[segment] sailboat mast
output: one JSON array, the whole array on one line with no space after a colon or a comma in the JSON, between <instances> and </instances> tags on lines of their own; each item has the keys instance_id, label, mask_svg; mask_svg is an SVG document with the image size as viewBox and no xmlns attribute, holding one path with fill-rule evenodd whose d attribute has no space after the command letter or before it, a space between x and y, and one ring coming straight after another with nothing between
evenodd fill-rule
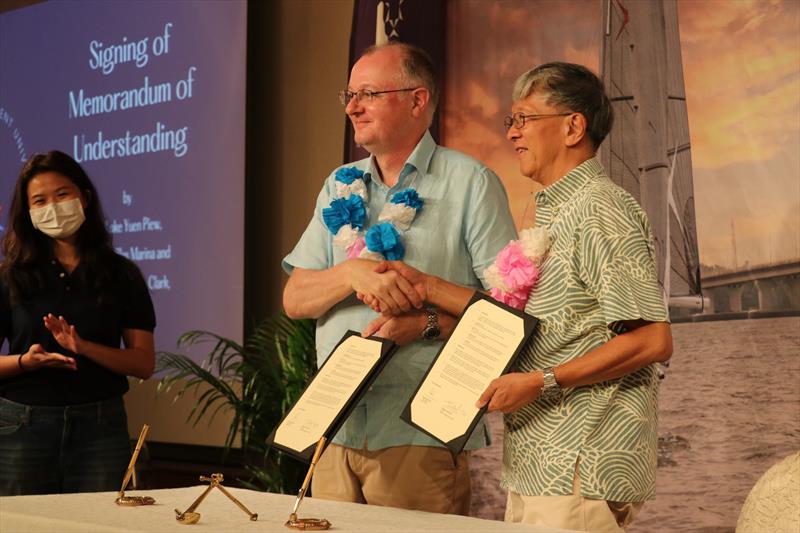
<instances>
[{"instance_id":1,"label":"sailboat mast","mask_svg":"<svg viewBox=\"0 0 800 533\"><path fill-rule=\"evenodd\" d=\"M614 128L600 149L600 158L613 180L633 195L640 202L652 225L658 275L665 299L672 306L700 308L700 274L695 221L690 145L677 15L676 0L656 0L648 2L625 0L603 0L604 26L601 64L603 79L615 111Z\"/></svg>"}]
</instances>

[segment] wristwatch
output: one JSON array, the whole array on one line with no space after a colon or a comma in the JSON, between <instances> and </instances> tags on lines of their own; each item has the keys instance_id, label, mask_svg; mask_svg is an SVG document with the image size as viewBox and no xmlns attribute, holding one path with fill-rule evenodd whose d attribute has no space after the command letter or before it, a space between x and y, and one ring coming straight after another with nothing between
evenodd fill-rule
<instances>
[{"instance_id":1,"label":"wristwatch","mask_svg":"<svg viewBox=\"0 0 800 533\"><path fill-rule=\"evenodd\" d=\"M541 393L541 398L548 400L558 399L561 395L561 388L556 379L553 367L549 367L542 370L543 374L543 382L544 382Z\"/></svg>"},{"instance_id":2,"label":"wristwatch","mask_svg":"<svg viewBox=\"0 0 800 533\"><path fill-rule=\"evenodd\" d=\"M441 330L439 324L437 312L435 308L430 307L426 308L427 316L427 322L426 326L422 332L422 338L426 340L433 340L438 338L441 333Z\"/></svg>"}]
</instances>

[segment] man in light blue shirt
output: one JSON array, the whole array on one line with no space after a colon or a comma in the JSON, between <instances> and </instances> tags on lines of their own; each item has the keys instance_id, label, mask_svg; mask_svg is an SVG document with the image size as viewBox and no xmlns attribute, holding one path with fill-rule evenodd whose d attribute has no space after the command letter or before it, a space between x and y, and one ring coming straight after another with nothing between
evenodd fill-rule
<instances>
[{"instance_id":1,"label":"man in light blue shirt","mask_svg":"<svg viewBox=\"0 0 800 533\"><path fill-rule=\"evenodd\" d=\"M436 441L401 421L399 415L441 346L440 338L450 335L456 318L424 306L416 289L393 271L377 273L378 262L362 258L348 258L348 251L336 243L323 218L323 210L341 196L334 173L328 177L320 193L312 220L295 248L282 262L290 277L284 292L284 307L290 318L316 317L318 361L320 365L348 329L362 331L377 318L382 323L376 335L392 339L401 346L338 433L316 468L312 489L314 497L468 515L470 500L469 477L466 451L455 459ZM348 88L340 94L354 128L356 141L372 155L351 165L364 173L366 217L364 231L379 223L379 213L396 192L414 188L424 203L408 229L399 232L405 252L403 260L416 268L468 287L483 288L483 272L506 244L516 236L504 188L495 174L481 163L465 155L436 145L428 130L439 95L431 62L423 51L404 44L392 43L368 49L353 67ZM377 299L394 317L381 318L355 297L357 292ZM470 438L467 451L486 445L488 436L482 424Z\"/></svg>"}]
</instances>

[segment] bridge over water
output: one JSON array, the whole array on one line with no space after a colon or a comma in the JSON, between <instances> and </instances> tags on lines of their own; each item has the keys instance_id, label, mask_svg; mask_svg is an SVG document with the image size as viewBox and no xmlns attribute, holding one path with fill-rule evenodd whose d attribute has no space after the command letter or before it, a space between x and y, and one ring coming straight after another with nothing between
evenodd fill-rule
<instances>
[{"instance_id":1,"label":"bridge over water","mask_svg":"<svg viewBox=\"0 0 800 533\"><path fill-rule=\"evenodd\" d=\"M791 261L751 267L737 271L714 274L702 278L702 290L707 303L704 309L704 314L750 311L776 311L793 310L800 311L800 259Z\"/></svg>"}]
</instances>

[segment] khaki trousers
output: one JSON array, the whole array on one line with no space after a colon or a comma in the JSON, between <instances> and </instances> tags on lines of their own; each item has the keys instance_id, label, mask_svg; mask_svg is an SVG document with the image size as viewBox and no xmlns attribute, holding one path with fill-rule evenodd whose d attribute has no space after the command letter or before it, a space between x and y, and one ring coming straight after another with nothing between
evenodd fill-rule
<instances>
[{"instance_id":1,"label":"khaki trousers","mask_svg":"<svg viewBox=\"0 0 800 533\"><path fill-rule=\"evenodd\" d=\"M601 533L624 533L624 528L630 524L643 505L643 502L613 502L580 497L580 481L577 465L573 481L573 494L561 496L525 496L509 490L505 514L505 522L518 522L549 527Z\"/></svg>"},{"instance_id":2,"label":"khaki trousers","mask_svg":"<svg viewBox=\"0 0 800 533\"><path fill-rule=\"evenodd\" d=\"M421 446L401 446L372 451L354 449L332 444L326 450L318 462L312 479L311 497L442 513L469 515L471 494L467 452L462 452L455 460L450 452L444 448Z\"/></svg>"}]
</instances>

